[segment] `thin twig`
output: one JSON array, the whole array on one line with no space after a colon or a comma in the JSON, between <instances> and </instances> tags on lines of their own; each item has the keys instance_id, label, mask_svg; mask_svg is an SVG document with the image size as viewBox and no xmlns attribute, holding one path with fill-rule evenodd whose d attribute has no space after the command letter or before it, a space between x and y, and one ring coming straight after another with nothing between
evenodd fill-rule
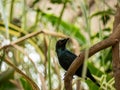
<instances>
[{"instance_id":1,"label":"thin twig","mask_svg":"<svg viewBox=\"0 0 120 90\"><path fill-rule=\"evenodd\" d=\"M24 36L15 41L14 41L7 45L3 46L0 47L0 50L4 48L6 48L12 45L17 44L25 40L35 36L42 33L46 35L50 35L56 37L68 37L64 35L63 34L49 31L45 30L47 31L43 30L45 31L42 30L40 31L31 33Z\"/></svg>"},{"instance_id":2,"label":"thin twig","mask_svg":"<svg viewBox=\"0 0 120 90\"><path fill-rule=\"evenodd\" d=\"M9 62L12 60L8 60L10 59L6 57L4 61L9 65L15 69L15 71L16 71L24 77L32 86L33 90L40 90L36 83L30 78L20 70L13 64L11 63L13 62Z\"/></svg>"},{"instance_id":3,"label":"thin twig","mask_svg":"<svg viewBox=\"0 0 120 90\"><path fill-rule=\"evenodd\" d=\"M36 71L39 75L39 77L42 83L42 86L43 90L48 90L46 89L47 87L45 83L45 80L43 76L39 71L37 68L37 67L32 59L33 58L30 58L26 51L23 51L25 50L21 47L17 45L13 45L14 49L15 48L25 55L26 55L33 65Z\"/></svg>"}]
</instances>

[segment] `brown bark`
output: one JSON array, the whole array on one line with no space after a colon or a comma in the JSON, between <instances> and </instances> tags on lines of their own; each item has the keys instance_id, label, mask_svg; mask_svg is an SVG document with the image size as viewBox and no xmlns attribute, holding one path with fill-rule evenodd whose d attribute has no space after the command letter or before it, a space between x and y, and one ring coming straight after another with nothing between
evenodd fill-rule
<instances>
[{"instance_id":1,"label":"brown bark","mask_svg":"<svg viewBox=\"0 0 120 90\"><path fill-rule=\"evenodd\" d=\"M120 55L119 54L120 52L119 47L120 49L119 44L120 42L116 43L114 46L113 44L112 51L112 57L113 63L112 61L114 75L115 79L115 86L116 90L119 90L120 88ZM117 12L116 13L114 22L113 27L113 34L116 30L116 26L117 27L119 23L120 25L120 7L117 6ZM120 34L120 33L119 32L119 34Z\"/></svg>"}]
</instances>

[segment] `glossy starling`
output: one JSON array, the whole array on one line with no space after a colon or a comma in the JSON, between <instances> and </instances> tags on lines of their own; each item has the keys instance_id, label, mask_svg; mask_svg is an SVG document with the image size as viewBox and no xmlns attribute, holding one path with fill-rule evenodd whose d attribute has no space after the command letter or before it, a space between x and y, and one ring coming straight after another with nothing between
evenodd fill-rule
<instances>
[{"instance_id":1,"label":"glossy starling","mask_svg":"<svg viewBox=\"0 0 120 90\"><path fill-rule=\"evenodd\" d=\"M69 39L70 38L65 38L67 39L62 39L57 41L56 46L56 52L58 57L59 63L63 68L64 69L67 71L69 67L75 59L77 56L73 53L66 49L66 44ZM89 78L99 86L99 85L91 74L88 68L87 70L87 74L85 75ZM83 64L82 64L75 73L75 75L79 76L80 78L82 75Z\"/></svg>"}]
</instances>

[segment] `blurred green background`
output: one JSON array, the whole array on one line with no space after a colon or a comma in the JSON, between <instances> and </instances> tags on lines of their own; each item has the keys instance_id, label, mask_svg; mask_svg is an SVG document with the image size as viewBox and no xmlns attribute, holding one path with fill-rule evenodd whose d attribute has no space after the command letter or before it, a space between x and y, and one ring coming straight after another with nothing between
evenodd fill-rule
<instances>
[{"instance_id":1,"label":"blurred green background","mask_svg":"<svg viewBox=\"0 0 120 90\"><path fill-rule=\"evenodd\" d=\"M10 43L30 34L36 32L43 31L46 33L41 33L30 38L20 42L21 43L5 48L0 49L0 90L35 90L35 87L39 87L40 90L64 90L64 77L65 71L61 67L58 62L57 55L56 57L55 47L56 41L62 38L70 37L71 39L67 45L68 49L73 52L77 55L83 50L108 37L112 31L115 12L116 8L115 7L118 1L116 0L59 0L0 0L0 47ZM90 70L92 74L100 84L100 87L97 87L97 85L89 79L85 80L88 86L87 87L82 84L84 88L89 88L89 90L115 90L114 85L114 80L112 70L112 64L111 47L101 51L93 56L87 60L87 66ZM78 90L80 83L79 84L80 78L74 77L73 82L73 89ZM11 61L12 65L9 63ZM24 72L24 74L21 73Z\"/></svg>"}]
</instances>

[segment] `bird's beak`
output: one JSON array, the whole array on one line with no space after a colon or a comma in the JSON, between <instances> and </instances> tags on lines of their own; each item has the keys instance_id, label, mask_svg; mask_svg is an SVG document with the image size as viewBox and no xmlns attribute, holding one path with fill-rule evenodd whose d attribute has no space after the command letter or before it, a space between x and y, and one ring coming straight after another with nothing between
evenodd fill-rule
<instances>
[{"instance_id":1,"label":"bird's beak","mask_svg":"<svg viewBox=\"0 0 120 90\"><path fill-rule=\"evenodd\" d=\"M70 38L66 38L65 40L64 38L64 44L66 44L69 39Z\"/></svg>"}]
</instances>

